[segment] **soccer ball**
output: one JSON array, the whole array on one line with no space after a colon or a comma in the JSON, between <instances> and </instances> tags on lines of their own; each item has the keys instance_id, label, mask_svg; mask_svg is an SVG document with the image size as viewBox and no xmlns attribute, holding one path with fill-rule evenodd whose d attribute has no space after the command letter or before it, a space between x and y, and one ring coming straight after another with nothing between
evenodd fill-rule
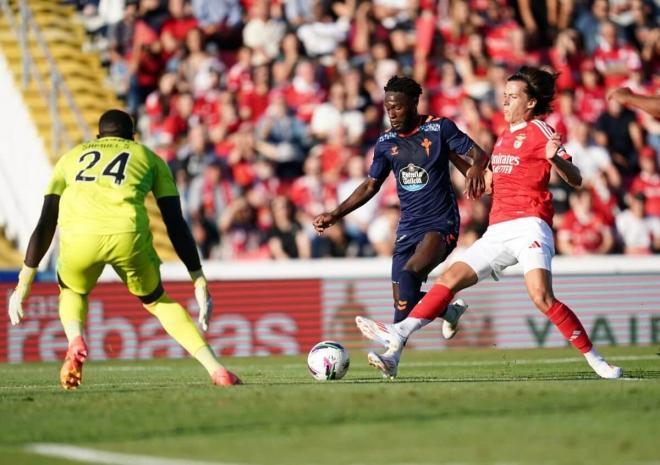
<instances>
[{"instance_id":1,"label":"soccer ball","mask_svg":"<svg viewBox=\"0 0 660 465\"><path fill-rule=\"evenodd\" d=\"M310 351L307 359L309 371L313 378L320 381L341 379L345 375L349 368L350 362L348 351L340 344L334 341L323 341L316 344Z\"/></svg>"}]
</instances>

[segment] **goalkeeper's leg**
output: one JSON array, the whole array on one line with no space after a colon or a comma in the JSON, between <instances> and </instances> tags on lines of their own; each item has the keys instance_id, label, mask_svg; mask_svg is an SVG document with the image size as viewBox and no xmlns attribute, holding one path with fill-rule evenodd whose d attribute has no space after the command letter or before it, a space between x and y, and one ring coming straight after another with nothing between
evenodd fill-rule
<instances>
[{"instance_id":1,"label":"goalkeeper's leg","mask_svg":"<svg viewBox=\"0 0 660 465\"><path fill-rule=\"evenodd\" d=\"M240 379L222 366L196 327L187 311L178 303L170 298L164 292L159 298L150 303L143 303L146 309L157 317L166 332L203 365L211 377L214 384L225 386L237 384L241 384Z\"/></svg>"},{"instance_id":2,"label":"goalkeeper's leg","mask_svg":"<svg viewBox=\"0 0 660 465\"><path fill-rule=\"evenodd\" d=\"M60 382L63 388L68 390L75 389L81 384L82 378L82 366L88 354L87 346L84 340L83 330L88 308L87 301L87 296L79 294L67 288L63 287L60 292L59 301L59 315L69 344L66 356L60 372Z\"/></svg>"}]
</instances>

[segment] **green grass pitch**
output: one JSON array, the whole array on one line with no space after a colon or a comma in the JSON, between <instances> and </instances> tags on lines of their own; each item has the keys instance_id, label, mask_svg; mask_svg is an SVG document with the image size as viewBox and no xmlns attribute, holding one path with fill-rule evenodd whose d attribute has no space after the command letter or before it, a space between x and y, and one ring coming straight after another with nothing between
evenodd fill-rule
<instances>
[{"instance_id":1,"label":"green grass pitch","mask_svg":"<svg viewBox=\"0 0 660 465\"><path fill-rule=\"evenodd\" d=\"M626 379L613 381L598 380L577 352L570 349L517 350L455 350L405 353L397 381L385 381L366 362L365 353L354 352L348 374L342 381L316 382L308 375L304 357L228 358L223 361L243 378L247 385L229 389L214 388L207 380L205 372L192 360L172 360L87 362L81 389L65 393L57 384L59 364L0 365L0 464L80 464L67 455L61 458L36 454L35 443L91 449L94 454L112 453L89 457L85 463L137 463L157 465L212 464L220 465L313 464L382 465L480 464L515 465L588 464L660 465L660 350L658 346L625 348L606 348L602 352L626 370Z\"/></svg>"}]
</instances>

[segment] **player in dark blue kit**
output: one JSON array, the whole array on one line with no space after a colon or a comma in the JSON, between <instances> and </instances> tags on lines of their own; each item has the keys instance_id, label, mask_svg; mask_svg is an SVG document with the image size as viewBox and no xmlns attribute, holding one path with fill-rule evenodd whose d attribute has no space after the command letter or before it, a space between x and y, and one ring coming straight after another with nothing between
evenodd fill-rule
<instances>
[{"instance_id":1,"label":"player in dark blue kit","mask_svg":"<svg viewBox=\"0 0 660 465\"><path fill-rule=\"evenodd\" d=\"M458 236L460 221L458 208L450 178L449 160L466 176L466 190L469 197L478 198L485 190L484 170L488 162L486 154L449 119L418 114L417 108L422 89L412 78L395 76L390 79L385 87L384 105L392 128L381 135L376 144L374 158L368 177L352 194L333 211L320 214L313 220L314 228L320 233L346 215L364 204L376 194L391 171L397 177L397 191L400 201L401 212L392 263L392 275L395 323L404 319L422 297L421 286L431 271L443 261L455 247ZM455 303L443 316L448 320L460 315L467 307ZM378 364L378 355L370 352L369 363ZM472 159L471 165L460 156L466 156Z\"/></svg>"}]
</instances>

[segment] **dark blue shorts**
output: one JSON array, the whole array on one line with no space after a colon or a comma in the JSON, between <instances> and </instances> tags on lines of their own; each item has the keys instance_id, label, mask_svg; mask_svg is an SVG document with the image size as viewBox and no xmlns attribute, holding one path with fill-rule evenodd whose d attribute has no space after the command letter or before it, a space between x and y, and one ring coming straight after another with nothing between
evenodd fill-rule
<instances>
[{"instance_id":1,"label":"dark blue shorts","mask_svg":"<svg viewBox=\"0 0 660 465\"><path fill-rule=\"evenodd\" d=\"M408 261L414 254L419 244L427 233L432 232L437 232L445 236L448 244L447 251L445 257L449 255L456 246L457 234L452 234L445 231L431 230L422 230L409 233L399 233L396 238L394 251L392 259L392 265L391 278L393 283L398 283L400 274ZM424 281L427 279L424 276Z\"/></svg>"}]
</instances>

